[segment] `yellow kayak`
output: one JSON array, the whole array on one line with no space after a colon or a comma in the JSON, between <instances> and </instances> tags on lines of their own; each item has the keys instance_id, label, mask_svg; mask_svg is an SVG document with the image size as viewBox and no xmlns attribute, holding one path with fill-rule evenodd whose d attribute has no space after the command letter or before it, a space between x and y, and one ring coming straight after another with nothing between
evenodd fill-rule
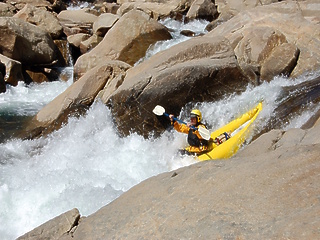
<instances>
[{"instance_id":1,"label":"yellow kayak","mask_svg":"<svg viewBox=\"0 0 320 240\"><path fill-rule=\"evenodd\" d=\"M255 120L262 109L262 103L260 102L254 109L250 110L244 114L240 117L236 119L219 129L211 133L211 139L216 139L225 133L231 133L231 135L229 139L219 144L212 141L210 141L210 145L209 147L210 151L197 156L200 161L219 159L229 158L237 152L250 133L250 126ZM244 126L233 135L232 133L237 130L242 126Z\"/></svg>"}]
</instances>

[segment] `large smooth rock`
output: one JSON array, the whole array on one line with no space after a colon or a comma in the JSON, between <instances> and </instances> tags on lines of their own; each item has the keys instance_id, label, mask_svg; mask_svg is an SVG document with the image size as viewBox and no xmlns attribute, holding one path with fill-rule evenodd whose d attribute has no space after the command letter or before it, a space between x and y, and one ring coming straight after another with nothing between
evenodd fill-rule
<instances>
[{"instance_id":1,"label":"large smooth rock","mask_svg":"<svg viewBox=\"0 0 320 240\"><path fill-rule=\"evenodd\" d=\"M254 33L254 29L267 27L277 33L285 36L286 41L282 41L280 45L286 42L293 44L300 50L300 54L296 64L290 75L292 77L297 77L304 73L317 70L320 64L320 43L318 40L320 37L320 30L318 25L311 22L304 18L298 2L286 2L274 3L266 6L253 8L253 9L242 12L223 24L220 25L207 34L213 36L223 36L229 39L232 45L235 49L241 46L243 46L244 51L238 53L237 58L240 59L244 58L246 53L245 48L249 38L251 39L250 33ZM269 56L274 49L275 48L268 48L268 52L264 52L265 47L261 49L260 45L254 45L250 44L248 51ZM249 64L240 66L246 71L255 67ZM255 68L253 72L257 71L256 75L261 75L259 68ZM263 67L264 61L268 58L264 58L264 60L260 62L260 67ZM246 74L251 75L250 71Z\"/></svg>"},{"instance_id":2,"label":"large smooth rock","mask_svg":"<svg viewBox=\"0 0 320 240\"><path fill-rule=\"evenodd\" d=\"M79 57L74 67L75 77L77 79L83 75L88 70L99 64L101 61L114 60L120 60L132 65L144 56L149 46L157 42L157 41L171 39L171 35L166 27L151 18L142 11L133 10L120 18L112 28L107 33L102 41L90 52Z\"/></svg>"},{"instance_id":3,"label":"large smooth rock","mask_svg":"<svg viewBox=\"0 0 320 240\"><path fill-rule=\"evenodd\" d=\"M25 21L40 27L42 29L46 31L50 34L53 39L56 39L60 37L63 31L63 29L56 16L55 16L51 13L48 11L38 8L35 7L29 4L26 4L24 8L14 15L14 17L19 18Z\"/></svg>"},{"instance_id":4,"label":"large smooth rock","mask_svg":"<svg viewBox=\"0 0 320 240\"><path fill-rule=\"evenodd\" d=\"M68 120L69 114L80 112L84 109L92 104L96 96L109 80L116 77L117 73L124 72L130 67L129 65L119 61L109 61L101 64L87 72L84 76L74 83L38 112L38 113L28 127L27 130L29 137L34 137L42 134L46 134L60 128L61 124L66 122Z\"/></svg>"},{"instance_id":5,"label":"large smooth rock","mask_svg":"<svg viewBox=\"0 0 320 240\"><path fill-rule=\"evenodd\" d=\"M24 64L28 65L39 64L51 64L56 58L55 46L53 41L49 34L45 31L38 27L32 24L28 23L23 20L16 18L4 17L0 17L0 29L1 33L0 38L0 50L2 54L12 59L19 61Z\"/></svg>"},{"instance_id":6,"label":"large smooth rock","mask_svg":"<svg viewBox=\"0 0 320 240\"><path fill-rule=\"evenodd\" d=\"M211 38L203 36L191 39L160 52L153 56L148 60L130 69L127 74L123 82L117 90L107 98L107 104L111 106L115 121L120 132L124 134L129 134L132 130L146 136L155 130L160 132L165 130L152 112L152 109L159 104L165 107L168 112L178 114L183 106L188 102L207 101L212 101L220 99L223 96L230 93L240 92L245 89L248 82L244 76L237 62L233 51L228 40L224 38L218 37Z\"/></svg>"}]
</instances>

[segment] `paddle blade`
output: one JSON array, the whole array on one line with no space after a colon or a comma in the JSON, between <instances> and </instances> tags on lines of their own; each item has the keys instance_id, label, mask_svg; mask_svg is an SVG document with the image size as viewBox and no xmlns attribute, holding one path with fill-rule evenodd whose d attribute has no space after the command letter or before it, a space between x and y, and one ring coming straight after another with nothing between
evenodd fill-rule
<instances>
[{"instance_id":1,"label":"paddle blade","mask_svg":"<svg viewBox=\"0 0 320 240\"><path fill-rule=\"evenodd\" d=\"M165 109L161 106L158 105L153 109L153 113L159 116L161 116L165 113Z\"/></svg>"},{"instance_id":2,"label":"paddle blade","mask_svg":"<svg viewBox=\"0 0 320 240\"><path fill-rule=\"evenodd\" d=\"M210 139L210 134L209 130L203 127L199 126L198 129L198 131L203 139L208 140Z\"/></svg>"}]
</instances>

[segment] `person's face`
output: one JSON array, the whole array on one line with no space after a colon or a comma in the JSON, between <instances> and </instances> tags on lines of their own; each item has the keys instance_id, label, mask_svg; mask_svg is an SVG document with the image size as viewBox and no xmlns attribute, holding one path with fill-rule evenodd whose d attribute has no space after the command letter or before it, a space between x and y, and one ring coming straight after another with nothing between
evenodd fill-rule
<instances>
[{"instance_id":1,"label":"person's face","mask_svg":"<svg viewBox=\"0 0 320 240\"><path fill-rule=\"evenodd\" d=\"M197 118L195 117L191 117L190 120L191 125L195 126L197 123Z\"/></svg>"}]
</instances>

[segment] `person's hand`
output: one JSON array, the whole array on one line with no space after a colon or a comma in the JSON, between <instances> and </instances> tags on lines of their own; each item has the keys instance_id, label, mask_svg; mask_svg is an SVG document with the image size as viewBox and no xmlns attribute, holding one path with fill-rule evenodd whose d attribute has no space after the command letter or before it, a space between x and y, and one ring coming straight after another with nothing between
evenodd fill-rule
<instances>
[{"instance_id":1,"label":"person's hand","mask_svg":"<svg viewBox=\"0 0 320 240\"><path fill-rule=\"evenodd\" d=\"M172 114L170 114L169 117L171 121L173 121L174 115Z\"/></svg>"}]
</instances>

